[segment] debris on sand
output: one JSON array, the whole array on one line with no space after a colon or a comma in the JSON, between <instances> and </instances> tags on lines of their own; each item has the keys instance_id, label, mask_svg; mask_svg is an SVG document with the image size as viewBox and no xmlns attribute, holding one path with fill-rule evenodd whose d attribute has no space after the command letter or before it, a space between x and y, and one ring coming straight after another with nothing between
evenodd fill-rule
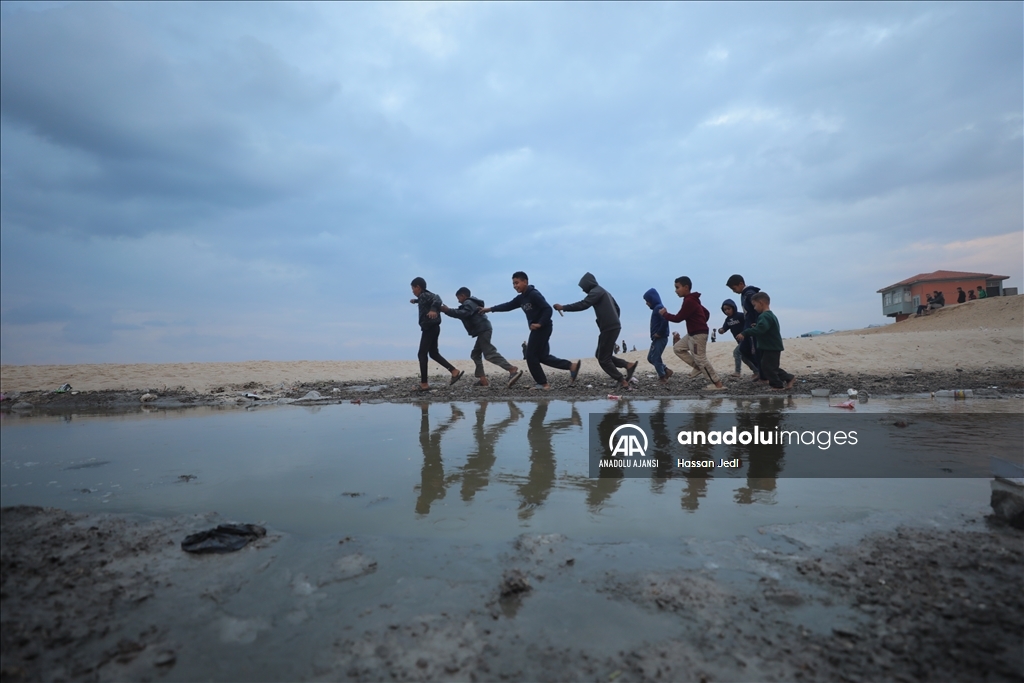
<instances>
[{"instance_id":1,"label":"debris on sand","mask_svg":"<svg viewBox=\"0 0 1024 683\"><path fill-rule=\"evenodd\" d=\"M221 553L234 552L243 548L255 539L265 537L266 529L260 526L251 524L220 524L216 528L189 535L181 544L182 550L192 553Z\"/></svg>"}]
</instances>

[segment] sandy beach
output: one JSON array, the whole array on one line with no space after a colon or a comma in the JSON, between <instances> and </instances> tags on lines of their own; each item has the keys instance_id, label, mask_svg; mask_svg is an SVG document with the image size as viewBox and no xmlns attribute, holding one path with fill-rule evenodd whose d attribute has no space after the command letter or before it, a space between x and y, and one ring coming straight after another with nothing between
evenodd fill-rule
<instances>
[{"instance_id":1,"label":"sandy beach","mask_svg":"<svg viewBox=\"0 0 1024 683\"><path fill-rule=\"evenodd\" d=\"M941 373L961 369L965 374L975 371L1021 370L1024 366L1024 295L981 300L949 306L928 316L879 327L807 338L786 339L782 366L799 377L832 371L852 376L876 376L902 372ZM22 366L3 365L0 369L0 392L52 391L66 382L78 391L145 390L180 389L201 394L217 390L281 386L383 382L416 377L419 364L414 359L378 361L254 361L223 363L117 364ZM708 346L709 359L723 377L733 371L732 353L735 344L730 335ZM651 373L645 350L623 354L624 359L640 361L640 377ZM602 375L596 361L591 357L583 357L583 375ZM687 369L667 348L663 358L669 367L684 373ZM467 359L450 359L459 367L472 373L472 363ZM444 374L438 365L431 363L431 373Z\"/></svg>"}]
</instances>

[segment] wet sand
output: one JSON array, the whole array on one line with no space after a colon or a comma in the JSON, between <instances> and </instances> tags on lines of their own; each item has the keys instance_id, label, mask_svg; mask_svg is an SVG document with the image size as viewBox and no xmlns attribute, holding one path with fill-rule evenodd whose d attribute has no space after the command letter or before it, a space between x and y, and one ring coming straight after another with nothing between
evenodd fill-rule
<instances>
[{"instance_id":1,"label":"wet sand","mask_svg":"<svg viewBox=\"0 0 1024 683\"><path fill-rule=\"evenodd\" d=\"M371 537L296 538L270 529L266 538L235 554L195 557L179 550L184 535L222 521L212 514L156 519L7 507L2 512L3 680L96 681L119 680L723 680L1015 681L1024 673L1020 634L1024 628L1024 535L984 518L984 508L949 507L921 518L884 514L853 523L779 525L728 543L682 538L673 543L576 541L557 534L529 535L488 545Z\"/></svg>"}]
</instances>

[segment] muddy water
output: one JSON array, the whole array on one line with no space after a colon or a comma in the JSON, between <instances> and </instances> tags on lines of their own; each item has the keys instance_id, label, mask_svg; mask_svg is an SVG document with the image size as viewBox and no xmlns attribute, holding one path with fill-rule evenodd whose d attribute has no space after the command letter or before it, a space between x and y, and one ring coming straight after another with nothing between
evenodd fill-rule
<instances>
[{"instance_id":1,"label":"muddy water","mask_svg":"<svg viewBox=\"0 0 1024 683\"><path fill-rule=\"evenodd\" d=\"M564 402L330 405L319 407L272 406L246 411L197 410L117 417L6 418L2 424L2 505L31 504L81 511L133 512L157 517L212 510L231 520L258 522L295 534L364 534L467 540L509 538L521 533L562 533L574 538L729 537L753 532L760 526L809 520L848 521L875 511L928 509L957 498L982 502L988 497L988 482L982 479L796 479L699 478L600 480L588 478L587 414L614 410L683 412L757 410L757 401L706 401ZM1020 412L1020 401L939 402L930 399L859 403L859 412ZM796 413L829 410L822 401L777 399L773 408Z\"/></svg>"}]
</instances>

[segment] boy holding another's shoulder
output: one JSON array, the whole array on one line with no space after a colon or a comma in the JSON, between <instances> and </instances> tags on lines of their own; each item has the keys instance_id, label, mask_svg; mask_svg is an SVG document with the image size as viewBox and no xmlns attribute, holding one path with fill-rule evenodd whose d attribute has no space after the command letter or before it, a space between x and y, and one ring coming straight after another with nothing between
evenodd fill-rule
<instances>
[{"instance_id":1,"label":"boy holding another's shoulder","mask_svg":"<svg viewBox=\"0 0 1024 683\"><path fill-rule=\"evenodd\" d=\"M767 293L760 291L752 295L751 302L758 315L757 320L753 327L746 328L735 338L741 342L748 337L756 338L759 366L766 377L772 389L793 388L795 377L780 367L781 353L784 349L779 321L770 308L770 298Z\"/></svg>"}]
</instances>

